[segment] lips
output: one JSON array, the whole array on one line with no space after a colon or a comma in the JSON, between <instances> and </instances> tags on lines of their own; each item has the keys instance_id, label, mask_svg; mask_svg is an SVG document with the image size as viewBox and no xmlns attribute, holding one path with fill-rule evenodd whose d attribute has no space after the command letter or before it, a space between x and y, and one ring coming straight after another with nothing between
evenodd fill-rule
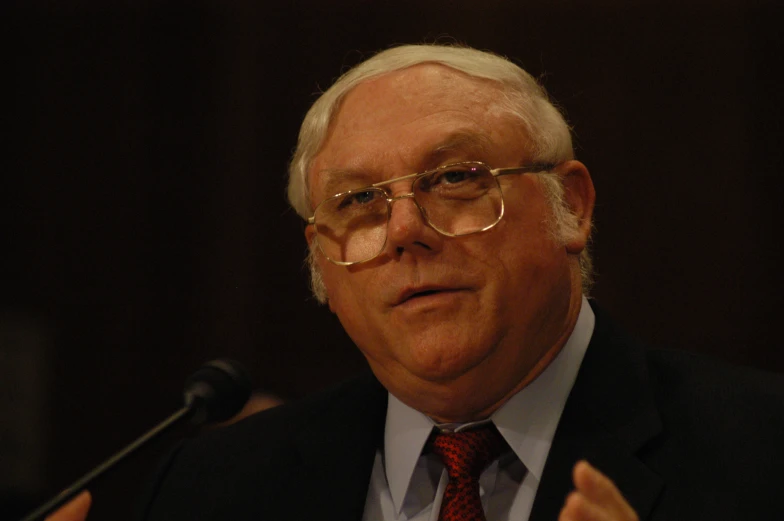
<instances>
[{"instance_id":1,"label":"lips","mask_svg":"<svg viewBox=\"0 0 784 521\"><path fill-rule=\"evenodd\" d=\"M399 293L396 298L393 305L397 306L412 300L422 297L439 293L452 292L459 291L464 288L459 288L450 286L430 285L419 286L406 288Z\"/></svg>"}]
</instances>

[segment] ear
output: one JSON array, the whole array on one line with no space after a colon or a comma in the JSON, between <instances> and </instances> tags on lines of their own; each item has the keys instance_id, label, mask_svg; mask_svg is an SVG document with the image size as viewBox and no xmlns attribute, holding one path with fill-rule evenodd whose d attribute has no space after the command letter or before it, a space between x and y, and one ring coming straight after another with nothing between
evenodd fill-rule
<instances>
[{"instance_id":1,"label":"ear","mask_svg":"<svg viewBox=\"0 0 784 521\"><path fill-rule=\"evenodd\" d=\"M576 217L577 223L576 233L566 242L565 246L568 253L577 255L585 249L591 232L593 211L595 202L595 189L589 172L585 165L578 161L572 160L561 164L555 170L561 177L564 188L564 197L572 214Z\"/></svg>"},{"instance_id":2,"label":"ear","mask_svg":"<svg viewBox=\"0 0 784 521\"><path fill-rule=\"evenodd\" d=\"M312 243L316 236L315 226L311 224L306 224L304 231L306 240L309 248L313 247Z\"/></svg>"},{"instance_id":3,"label":"ear","mask_svg":"<svg viewBox=\"0 0 784 521\"><path fill-rule=\"evenodd\" d=\"M313 248L317 248L313 241L315 240L316 236L315 226L311 225L307 225L305 228L305 237L310 251L313 251ZM335 313L335 309L333 305L333 300L327 295L326 302L331 312ZM316 266L315 268L311 267L313 269L319 270L319 274L323 272L321 266ZM320 264L322 257L319 253L316 262ZM323 285L323 274L321 277L320 276ZM313 276L311 272L311 277Z\"/></svg>"}]
</instances>

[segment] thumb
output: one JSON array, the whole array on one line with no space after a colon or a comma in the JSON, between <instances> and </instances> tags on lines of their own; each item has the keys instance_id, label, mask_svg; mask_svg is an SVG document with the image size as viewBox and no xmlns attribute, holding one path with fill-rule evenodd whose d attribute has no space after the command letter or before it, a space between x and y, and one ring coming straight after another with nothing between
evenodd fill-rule
<instances>
[{"instance_id":1,"label":"thumb","mask_svg":"<svg viewBox=\"0 0 784 521\"><path fill-rule=\"evenodd\" d=\"M91 505L92 500L90 492L85 490L56 511L45 518L45 521L85 521Z\"/></svg>"}]
</instances>

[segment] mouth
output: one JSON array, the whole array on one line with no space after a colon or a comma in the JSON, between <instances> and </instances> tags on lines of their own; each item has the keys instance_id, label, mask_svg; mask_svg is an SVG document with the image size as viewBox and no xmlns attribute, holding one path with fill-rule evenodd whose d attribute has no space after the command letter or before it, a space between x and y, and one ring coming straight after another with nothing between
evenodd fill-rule
<instances>
[{"instance_id":1,"label":"mouth","mask_svg":"<svg viewBox=\"0 0 784 521\"><path fill-rule=\"evenodd\" d=\"M431 296L441 294L454 293L462 290L463 288L446 287L426 286L425 287L411 288L406 289L400 293L394 305L396 306L411 302Z\"/></svg>"}]
</instances>

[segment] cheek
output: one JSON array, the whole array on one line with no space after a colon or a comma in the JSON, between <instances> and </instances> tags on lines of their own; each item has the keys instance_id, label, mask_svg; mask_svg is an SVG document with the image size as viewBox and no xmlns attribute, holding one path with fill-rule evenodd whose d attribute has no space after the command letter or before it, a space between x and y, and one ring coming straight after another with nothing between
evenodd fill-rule
<instances>
[{"instance_id":1,"label":"cheek","mask_svg":"<svg viewBox=\"0 0 784 521\"><path fill-rule=\"evenodd\" d=\"M365 290L364 286L351 279L351 275L347 273L342 277L328 281L329 306L331 310L337 317L345 331L355 344L366 357L375 358L379 355L379 346L385 345L383 324L379 327L379 315L373 312L372 292Z\"/></svg>"},{"instance_id":2,"label":"cheek","mask_svg":"<svg viewBox=\"0 0 784 521\"><path fill-rule=\"evenodd\" d=\"M361 319L364 312L367 308L363 301L368 297L368 292L357 276L348 272L344 267L333 265L327 261L320 264L323 278L327 293L330 310L335 313L347 329L353 318Z\"/></svg>"},{"instance_id":3,"label":"cheek","mask_svg":"<svg viewBox=\"0 0 784 521\"><path fill-rule=\"evenodd\" d=\"M498 256L489 257L489 263L493 263L490 272L498 274L496 282L501 288L497 289L508 299L519 302L532 299L536 295L545 293L563 278L564 272L568 271L567 256L564 248L555 242L550 233L547 223L543 220L510 221L500 230L499 239L493 247Z\"/></svg>"}]
</instances>

